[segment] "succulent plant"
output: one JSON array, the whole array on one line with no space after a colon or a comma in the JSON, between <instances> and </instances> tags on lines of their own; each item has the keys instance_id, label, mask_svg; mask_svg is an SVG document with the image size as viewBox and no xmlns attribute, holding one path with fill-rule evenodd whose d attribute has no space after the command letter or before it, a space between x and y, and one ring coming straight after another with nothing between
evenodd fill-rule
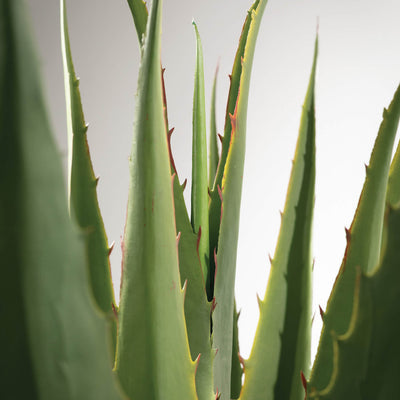
<instances>
[{"instance_id":1,"label":"succulent plant","mask_svg":"<svg viewBox=\"0 0 400 400\"><path fill-rule=\"evenodd\" d=\"M52 136L42 92L35 53L22 0L2 0L0 6L0 167L3 172L0 201L1 317L0 399L245 399L399 399L400 347L399 283L400 197L400 149L391 157L400 116L400 86L383 117L354 219L347 233L347 248L325 312L321 310L324 325L315 362L310 371L311 301L313 264L311 246L315 177L315 84L318 43L317 38L277 247L271 262L271 271L265 297L259 300L260 318L250 358L244 361L239 354L237 312L234 293L241 193L246 139L247 105L251 70L257 35L267 0L255 0L244 22L232 71L220 155L214 118L211 123L208 153L202 47L199 31L195 23L196 61L193 106L193 130L191 208L189 215L170 145L172 130L168 123L167 97L160 60L162 0L153 0L149 11L143 0L128 0L140 45L141 55L130 165L130 187L123 247L123 271L120 306L115 305L109 262L109 247L97 197L97 183L89 153L79 85L74 69L68 33L65 0L60 2L69 150L68 165L68 197L65 193L61 161ZM215 80L211 113L215 116Z\"/></svg>"}]
</instances>

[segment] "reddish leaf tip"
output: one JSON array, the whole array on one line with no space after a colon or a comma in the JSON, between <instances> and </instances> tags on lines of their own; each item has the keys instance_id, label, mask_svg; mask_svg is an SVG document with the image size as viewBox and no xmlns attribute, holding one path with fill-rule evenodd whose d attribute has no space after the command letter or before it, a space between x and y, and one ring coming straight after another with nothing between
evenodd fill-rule
<instances>
[{"instance_id":1,"label":"reddish leaf tip","mask_svg":"<svg viewBox=\"0 0 400 400\"><path fill-rule=\"evenodd\" d=\"M201 356L201 352L197 357L195 361L195 373L196 375L197 371L199 364Z\"/></svg>"},{"instance_id":2,"label":"reddish leaf tip","mask_svg":"<svg viewBox=\"0 0 400 400\"><path fill-rule=\"evenodd\" d=\"M349 242L351 238L351 231L349 229L345 228L346 238L347 242Z\"/></svg>"},{"instance_id":3,"label":"reddish leaf tip","mask_svg":"<svg viewBox=\"0 0 400 400\"><path fill-rule=\"evenodd\" d=\"M108 250L108 256L110 256L114 248L115 242L116 241L113 241Z\"/></svg>"},{"instance_id":4,"label":"reddish leaf tip","mask_svg":"<svg viewBox=\"0 0 400 400\"><path fill-rule=\"evenodd\" d=\"M319 310L322 321L324 320L324 317L325 313L321 306L319 306Z\"/></svg>"},{"instance_id":5,"label":"reddish leaf tip","mask_svg":"<svg viewBox=\"0 0 400 400\"><path fill-rule=\"evenodd\" d=\"M301 376L302 384L305 391L305 398L306 400L307 392L307 381L303 373L303 371L301 371L300 375L301 373Z\"/></svg>"},{"instance_id":6,"label":"reddish leaf tip","mask_svg":"<svg viewBox=\"0 0 400 400\"><path fill-rule=\"evenodd\" d=\"M211 314L213 313L217 305L216 299L214 296L211 303Z\"/></svg>"},{"instance_id":7,"label":"reddish leaf tip","mask_svg":"<svg viewBox=\"0 0 400 400\"><path fill-rule=\"evenodd\" d=\"M186 178L181 186L182 187L182 191L184 191L186 187L187 183L187 179Z\"/></svg>"}]
</instances>

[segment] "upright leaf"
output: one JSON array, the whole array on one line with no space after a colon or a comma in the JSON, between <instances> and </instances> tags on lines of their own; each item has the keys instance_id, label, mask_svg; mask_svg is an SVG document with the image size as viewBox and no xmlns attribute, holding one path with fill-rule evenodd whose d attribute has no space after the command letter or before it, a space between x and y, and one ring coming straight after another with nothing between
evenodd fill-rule
<instances>
[{"instance_id":1,"label":"upright leaf","mask_svg":"<svg viewBox=\"0 0 400 400\"><path fill-rule=\"evenodd\" d=\"M379 265L373 272L361 273L359 267L355 284L354 301L352 316L348 331L341 336L332 331L333 345L333 371L327 386L321 389L309 386L307 394L307 399L332 400L347 398L363 400L369 399L376 400L396 399L400 397L400 388L397 377L400 373L400 345L398 339L400 332L400 311L398 304L400 297L400 271L399 267L400 251L399 243L400 237L400 209L396 205L393 209L389 202L385 216L386 242Z\"/></svg>"},{"instance_id":2,"label":"upright leaf","mask_svg":"<svg viewBox=\"0 0 400 400\"><path fill-rule=\"evenodd\" d=\"M84 119L79 88L79 83L74 70L69 40L65 0L61 0L61 21L62 43L67 111L67 117L69 152L68 162L69 192L69 206L71 215L82 230L85 240L91 285L94 297L98 306L110 319L110 325L113 342L113 352L115 351L116 341L116 323L113 310L115 303L109 259L110 250L99 207L96 188L98 180L95 176L91 162L86 132L87 128Z\"/></svg>"},{"instance_id":3,"label":"upright leaf","mask_svg":"<svg viewBox=\"0 0 400 400\"><path fill-rule=\"evenodd\" d=\"M371 313L371 295L369 286L366 277L362 275L360 268L357 269L354 292L354 303L352 307L352 315L348 330L345 334L341 335L331 332L333 344L333 372L331 378L327 387L319 391L312 389L305 398L312 399L327 400L344 399L348 398L353 400L372 399L379 399L375 396L369 397L370 392L365 398L361 394L361 384L364 379L368 360L368 355L370 347L372 322ZM397 398L396 397L384 397L385 399L390 398Z\"/></svg>"},{"instance_id":4,"label":"upright leaf","mask_svg":"<svg viewBox=\"0 0 400 400\"><path fill-rule=\"evenodd\" d=\"M215 288L214 292L217 305L213 315L213 343L218 351L214 365L214 384L217 391L221 393L221 400L229 399L231 390L231 374L233 330L234 287L236 267L236 255L238 236L238 228L240 213L240 206L245 149L247 109L251 70L256 40L263 12L267 2L266 0L257 0L251 8L249 16L249 27L246 37L242 62L239 89L234 112L231 116L232 131L229 140L230 144L224 170L222 184L217 188L222 199L222 212L217 255ZM216 248L213 247L210 252Z\"/></svg>"},{"instance_id":5,"label":"upright leaf","mask_svg":"<svg viewBox=\"0 0 400 400\"><path fill-rule=\"evenodd\" d=\"M300 377L302 372L308 373L310 361L312 266L311 243L313 209L314 205L315 169L315 128L314 91L318 44L316 39L314 58L309 84L304 104L296 149L277 246L275 252L264 300L259 302L260 308L260 317L253 346L249 360L245 361L245 380L240 400L251 399L299 400L304 398L304 391Z\"/></svg>"},{"instance_id":6,"label":"upright leaf","mask_svg":"<svg viewBox=\"0 0 400 400\"><path fill-rule=\"evenodd\" d=\"M192 360L196 360L199 356L196 372L196 389L199 400L206 400L215 399L213 387L213 361L215 352L211 347L210 325L212 305L207 299L202 271L197 249L198 235L194 234L188 215L183 195L183 189L179 182L178 176L175 173L174 180L174 198L176 225L176 229L179 236L178 248L179 252L179 266L181 282L185 282L185 297L184 306L187 331Z\"/></svg>"},{"instance_id":7,"label":"upright leaf","mask_svg":"<svg viewBox=\"0 0 400 400\"><path fill-rule=\"evenodd\" d=\"M254 25L253 18L253 12L258 9L261 0L256 0L249 10L243 26L230 78L230 87L228 97L225 119L224 135L222 141L222 147L217 170L213 186L210 190L209 219L209 234L210 268L206 283L208 297L211 301L214 293L215 263L214 253L217 253L220 228L221 216L221 208L222 204L220 195L227 157L232 141L233 128L231 118L234 113L238 101L239 89L241 83L243 64L243 60L247 43L251 40L255 40L256 33L251 39L249 32L252 25ZM261 11L265 8L264 2L261 2ZM242 93L243 103L247 102L244 96Z\"/></svg>"},{"instance_id":8,"label":"upright leaf","mask_svg":"<svg viewBox=\"0 0 400 400\"><path fill-rule=\"evenodd\" d=\"M217 139L216 112L216 87L218 71L218 66L215 72L212 90L211 106L210 121L209 148L209 185L210 191L213 187L216 173L219 161L219 157Z\"/></svg>"},{"instance_id":9,"label":"upright leaf","mask_svg":"<svg viewBox=\"0 0 400 400\"><path fill-rule=\"evenodd\" d=\"M193 103L193 132L192 155L192 180L191 203L191 221L194 232L199 235L198 251L203 272L203 276L207 276L209 268L209 238L208 203L207 156L206 121L205 106L204 83L203 56L201 41L197 26L193 21L196 35L196 62L195 79Z\"/></svg>"},{"instance_id":10,"label":"upright leaf","mask_svg":"<svg viewBox=\"0 0 400 400\"><path fill-rule=\"evenodd\" d=\"M111 358L108 349L106 322L96 311L91 297L85 262L84 243L69 219L60 159L50 129L38 75L36 54L33 49L32 37L26 17L23 0L5 0L0 2L0 166L2 173L0 203L0 257L1 261L0 300L0 312L2 323L0 331L0 398L5 399L121 399L111 368Z\"/></svg>"},{"instance_id":11,"label":"upright leaf","mask_svg":"<svg viewBox=\"0 0 400 400\"><path fill-rule=\"evenodd\" d=\"M147 21L148 17L148 13L146 3L142 0L127 0L129 6L131 11L135 26L137 33L138 39L140 44L143 45L144 41L144 37L146 30Z\"/></svg>"},{"instance_id":12,"label":"upright leaf","mask_svg":"<svg viewBox=\"0 0 400 400\"><path fill-rule=\"evenodd\" d=\"M171 149L170 141L173 129L169 130L166 93L164 83L164 72L162 68L162 78L164 115L168 131L168 141L171 171L174 175L173 182L174 204L175 210L176 232L179 239L178 244L179 268L181 283L185 283L185 295L184 308L186 325L189 344L192 360L197 360L196 377L196 390L199 400L215 398L213 390L213 370L212 366L214 353L211 349L210 325L211 305L207 300L202 268L198 254L198 236L193 232L183 195L184 186L180 185Z\"/></svg>"},{"instance_id":13,"label":"upright leaf","mask_svg":"<svg viewBox=\"0 0 400 400\"><path fill-rule=\"evenodd\" d=\"M164 118L160 61L161 12L162 0L153 0L147 26L146 37L139 74L137 106L134 127L134 136L130 164L130 183L127 221L124 240L123 279L120 308L119 330L116 369L123 387L131 398L171 399L175 398L196 399L195 382L195 365L191 360L185 326L183 296L179 274L171 175L170 174L166 126Z\"/></svg>"},{"instance_id":14,"label":"upright leaf","mask_svg":"<svg viewBox=\"0 0 400 400\"><path fill-rule=\"evenodd\" d=\"M168 131L168 141L171 171L173 175L173 185L176 231L178 238L179 269L181 281L185 287L185 294L184 309L187 332L192 360L197 360L196 375L196 390L199 400L215 399L213 388L213 360L215 352L211 348L211 321L212 303L208 302L205 287L204 277L198 250L198 243L199 234L194 233L189 217L183 194L186 184L180 184L173 157L170 143L173 129ZM168 126L168 113L164 82L162 78L163 88L164 114Z\"/></svg>"},{"instance_id":15,"label":"upright leaf","mask_svg":"<svg viewBox=\"0 0 400 400\"><path fill-rule=\"evenodd\" d=\"M400 88L399 86L388 109L384 111L383 118L371 157L370 164L367 168L366 178L354 219L350 229L347 233L347 246L344 259L328 302L327 309L324 315L324 322L317 355L313 367L310 381L307 386L309 392L325 389L331 378L333 371L333 345L331 333L333 331L339 336L345 334L348 330L351 319L355 282L358 266L364 274L371 271L377 266L381 253L382 229L389 169L393 145L397 129L400 112Z\"/></svg>"}]
</instances>

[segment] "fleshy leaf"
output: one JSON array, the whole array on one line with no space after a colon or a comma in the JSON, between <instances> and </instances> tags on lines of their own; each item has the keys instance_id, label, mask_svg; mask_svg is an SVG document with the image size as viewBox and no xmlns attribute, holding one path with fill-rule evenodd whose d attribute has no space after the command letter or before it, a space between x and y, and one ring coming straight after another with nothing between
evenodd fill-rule
<instances>
[{"instance_id":1,"label":"fleshy leaf","mask_svg":"<svg viewBox=\"0 0 400 400\"><path fill-rule=\"evenodd\" d=\"M204 277L208 275L209 267L209 235L208 206L209 198L208 194L207 153L206 121L205 106L204 83L203 56L201 41L197 26L193 21L196 35L196 60L195 79L193 103L193 133L192 156L192 180L191 203L191 221L194 233L199 234L198 251Z\"/></svg>"},{"instance_id":2,"label":"fleshy leaf","mask_svg":"<svg viewBox=\"0 0 400 400\"><path fill-rule=\"evenodd\" d=\"M312 266L311 244L315 178L315 126L314 93L318 43L316 38L314 57L310 80L303 108L297 144L279 236L264 299L260 303L260 318L249 360L245 361L245 380L240 399L286 399L299 400L304 398L304 391L300 377L301 372L308 373L310 361Z\"/></svg>"},{"instance_id":3,"label":"fleshy leaf","mask_svg":"<svg viewBox=\"0 0 400 400\"><path fill-rule=\"evenodd\" d=\"M398 338L400 334L400 313L398 305L400 297L400 272L399 268L400 250L399 244L400 236L400 211L399 207L393 208L388 204L385 218L386 242L379 265L373 272L361 273L359 267L355 285L354 303L351 322L347 333L340 336L332 332L334 353L333 371L328 384L325 388L319 390L309 385L307 399L332 400L349 398L363 400L367 399L376 400L396 399L400 397L400 386L397 378L400 373L400 344Z\"/></svg>"},{"instance_id":4,"label":"fleshy leaf","mask_svg":"<svg viewBox=\"0 0 400 400\"><path fill-rule=\"evenodd\" d=\"M264 10L266 1L260 2L260 0L256 0L250 8L243 26L230 78L230 87L228 97L225 119L224 135L222 142L222 147L213 187L210 187L209 222L209 250L210 270L206 280L206 286L209 300L212 300L214 293L214 285L215 271L214 254L218 249L222 205L220 196L226 161L232 140L233 128L231 118L235 111L238 100L240 83L242 78L243 62L246 46L249 40L255 40L256 33L253 38L249 37L249 32L252 25L254 25L253 18L253 12L261 5L260 9ZM243 103L247 103L247 99L242 95Z\"/></svg>"},{"instance_id":5,"label":"fleshy leaf","mask_svg":"<svg viewBox=\"0 0 400 400\"><path fill-rule=\"evenodd\" d=\"M148 12L146 4L143 0L127 0L129 6L131 11L135 26L137 33L138 39L140 44L143 45L144 41L144 36L146 31L146 27L148 18Z\"/></svg>"},{"instance_id":6,"label":"fleshy leaf","mask_svg":"<svg viewBox=\"0 0 400 400\"><path fill-rule=\"evenodd\" d=\"M339 337L348 331L351 318L357 267L360 267L363 273L368 273L376 267L381 255L382 229L389 169L393 145L397 129L400 112L400 86L399 86L389 107L383 114L383 118L371 157L370 164L367 168L366 178L354 219L350 229L347 233L347 247L343 261L328 302L317 355L313 367L310 380L308 384L309 391L314 390L322 390L328 385L333 371L333 344L331 334L333 330Z\"/></svg>"},{"instance_id":7,"label":"fleshy leaf","mask_svg":"<svg viewBox=\"0 0 400 400\"><path fill-rule=\"evenodd\" d=\"M209 148L209 188L212 189L214 182L217 169L219 161L219 157L217 139L216 112L216 89L218 70L218 66L215 72L212 90L211 105L210 121Z\"/></svg>"},{"instance_id":8,"label":"fleshy leaf","mask_svg":"<svg viewBox=\"0 0 400 400\"><path fill-rule=\"evenodd\" d=\"M181 281L185 286L185 298L184 305L186 326L192 360L197 360L196 373L196 390L199 400L215 400L215 395L213 391L213 362L215 351L211 349L211 328L210 324L211 320L212 304L207 299L203 274L198 251L198 236L193 231L183 194L185 183L180 185L178 174L176 170L170 143L173 129L168 131L168 140L171 171L173 175L173 186L176 230L178 241L179 267ZM165 86L162 78L163 92L164 116L168 126L168 113Z\"/></svg>"},{"instance_id":9,"label":"fleshy leaf","mask_svg":"<svg viewBox=\"0 0 400 400\"><path fill-rule=\"evenodd\" d=\"M162 0L153 0L147 26L146 37L139 71L137 104L134 127L134 136L130 161L130 183L128 209L124 240L123 270L116 369L123 387L131 398L171 399L175 398L196 399L195 376L195 363L191 360L184 316L184 294L182 290L179 273L172 187L168 149L166 123L164 118L162 86L160 68L161 22Z\"/></svg>"},{"instance_id":10,"label":"fleshy leaf","mask_svg":"<svg viewBox=\"0 0 400 400\"><path fill-rule=\"evenodd\" d=\"M222 400L229 399L231 390L231 374L233 330L234 291L236 267L236 256L238 237L238 229L240 213L240 205L245 151L246 129L247 109L251 70L256 40L261 20L267 1L263 0L257 0L251 8L247 19L249 26L247 31L242 62L239 88L234 112L231 116L232 131L229 140L230 144L221 184L218 188L221 196L223 207L218 245L218 251L216 257L216 273L214 293L217 305L213 315L213 344L218 351L214 364L214 382L215 388L221 395ZM215 251L215 244L210 251Z\"/></svg>"},{"instance_id":11,"label":"fleshy leaf","mask_svg":"<svg viewBox=\"0 0 400 400\"><path fill-rule=\"evenodd\" d=\"M198 237L193 231L188 215L183 195L183 189L179 182L177 175L174 175L174 195L175 213L177 234L179 235L178 247L179 253L179 266L181 282L185 282L185 297L184 306L187 331L192 360L196 360L200 356L197 362L196 375L196 389L199 400L206 400L215 399L215 395L213 389L213 362L215 351L212 350L210 333L211 309L212 305L207 300L200 260L198 255L197 248Z\"/></svg>"},{"instance_id":12,"label":"fleshy leaf","mask_svg":"<svg viewBox=\"0 0 400 400\"><path fill-rule=\"evenodd\" d=\"M360 268L358 268L355 281L354 302L352 309L352 316L348 331L344 334L339 336L334 332L331 332L333 343L333 358L334 362L333 371L330 381L327 387L320 391L311 390L308 394L307 398L312 399L348 399L361 400L366 398L377 399L377 397L361 397L361 383L364 379L367 362L371 336L371 298L369 288L365 278L361 273Z\"/></svg>"},{"instance_id":13,"label":"fleshy leaf","mask_svg":"<svg viewBox=\"0 0 400 400\"><path fill-rule=\"evenodd\" d=\"M86 133L87 129L84 119L78 80L75 74L71 53L67 22L66 5L65 0L61 0L61 19L62 43L67 111L67 117L69 152L68 166L69 170L69 207L71 216L81 229L85 238L90 280L94 297L98 306L110 318L110 326L113 342L113 352L115 352L117 324L115 318L113 309L115 301L110 269L109 254L110 250L97 198L97 180L94 173L90 156Z\"/></svg>"},{"instance_id":14,"label":"fleshy leaf","mask_svg":"<svg viewBox=\"0 0 400 400\"><path fill-rule=\"evenodd\" d=\"M2 327L0 331L1 355L0 360L0 399L94 399L106 398L112 400L122 399L112 372L105 319L97 311L91 295L87 274L83 239L71 222L69 217L60 158L52 136L39 79L38 62L33 48L31 32L25 16L24 2L19 0L2 0L0 4L0 165L2 172L2 194L0 198L0 249L1 267L0 296Z\"/></svg>"}]
</instances>

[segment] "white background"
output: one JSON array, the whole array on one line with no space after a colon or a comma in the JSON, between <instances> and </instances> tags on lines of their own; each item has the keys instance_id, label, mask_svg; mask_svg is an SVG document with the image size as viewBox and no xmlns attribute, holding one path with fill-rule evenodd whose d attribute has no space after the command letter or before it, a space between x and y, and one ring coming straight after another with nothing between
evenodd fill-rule
<instances>
[{"instance_id":1,"label":"white background","mask_svg":"<svg viewBox=\"0 0 400 400\"><path fill-rule=\"evenodd\" d=\"M236 291L238 307L242 310L239 322L241 351L245 358L249 355L258 317L256 292L263 298L269 271L268 253L273 255L280 222L279 211L283 207L304 97L310 72L317 20L319 24L320 47L316 88L317 164L316 199L314 221L314 312L320 305L324 308L343 255L345 244L344 227L350 225L361 189L369 156L381 119L383 107L388 105L400 80L400 2L396 0L271 0L266 8L256 48L249 102L246 160L241 212ZM128 166L139 55L136 33L126 0L68 0L68 9L72 51L77 73L81 80L81 91L86 120L90 125L88 136L95 172L100 178L98 189L100 203L110 243L115 241L115 248L111 258L113 275L118 298L121 256L120 245L124 225L128 185ZM186 195L190 193L191 117L195 48L192 18L196 21L202 38L204 54L207 106L208 111L213 73L218 62L220 67L217 99L218 131L222 132L230 72L242 25L251 0L164 0L162 59L165 66L170 125L175 127L173 150L181 180L189 178ZM33 19L33 31L39 43L44 85L49 105L51 120L63 157L66 161L66 133L63 79L60 45L58 0L27 0ZM321 322L317 311L313 331L313 353L316 349Z\"/></svg>"}]
</instances>

